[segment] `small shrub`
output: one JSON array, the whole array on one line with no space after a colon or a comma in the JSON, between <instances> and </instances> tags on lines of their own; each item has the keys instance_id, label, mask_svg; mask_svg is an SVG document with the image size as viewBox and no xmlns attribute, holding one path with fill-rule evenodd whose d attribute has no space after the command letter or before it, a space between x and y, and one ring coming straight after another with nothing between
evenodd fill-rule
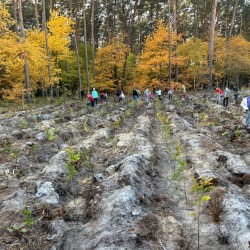
<instances>
[{"instance_id":1,"label":"small shrub","mask_svg":"<svg viewBox=\"0 0 250 250\"><path fill-rule=\"evenodd\" d=\"M11 228L8 229L9 232L15 234L17 236L21 236L23 234L28 232L33 224L34 224L34 220L31 214L31 211L27 205L26 204L23 211L23 215L24 217L23 222L12 225Z\"/></svg>"},{"instance_id":2,"label":"small shrub","mask_svg":"<svg viewBox=\"0 0 250 250\"><path fill-rule=\"evenodd\" d=\"M88 132L88 130L89 130L87 126L89 118L88 120L88 117L87 117L83 124L83 130L84 132Z\"/></svg>"},{"instance_id":3,"label":"small shrub","mask_svg":"<svg viewBox=\"0 0 250 250\"><path fill-rule=\"evenodd\" d=\"M38 149L38 145L36 144L32 144L31 148L32 152L36 152Z\"/></svg>"},{"instance_id":4,"label":"small shrub","mask_svg":"<svg viewBox=\"0 0 250 250\"><path fill-rule=\"evenodd\" d=\"M201 126L205 126L207 122L206 121L207 116L205 112L201 112L200 114L199 112L199 118Z\"/></svg>"},{"instance_id":5,"label":"small shrub","mask_svg":"<svg viewBox=\"0 0 250 250\"><path fill-rule=\"evenodd\" d=\"M4 147L4 153L6 154L10 154L12 151L12 144L10 143L6 143Z\"/></svg>"},{"instance_id":6,"label":"small shrub","mask_svg":"<svg viewBox=\"0 0 250 250\"><path fill-rule=\"evenodd\" d=\"M241 136L241 132L238 127L234 132L236 139L237 140L239 140Z\"/></svg>"},{"instance_id":7,"label":"small shrub","mask_svg":"<svg viewBox=\"0 0 250 250\"><path fill-rule=\"evenodd\" d=\"M45 137L48 139L46 140L53 141L54 141L56 135L58 131L56 128L49 128L51 129L46 129L45 132Z\"/></svg>"},{"instance_id":8,"label":"small shrub","mask_svg":"<svg viewBox=\"0 0 250 250\"><path fill-rule=\"evenodd\" d=\"M131 112L128 108L128 111L127 109L125 113L126 117L130 117L131 116Z\"/></svg>"},{"instance_id":9,"label":"small shrub","mask_svg":"<svg viewBox=\"0 0 250 250\"><path fill-rule=\"evenodd\" d=\"M228 132L226 131L221 134L223 136L227 136L228 134Z\"/></svg>"},{"instance_id":10,"label":"small shrub","mask_svg":"<svg viewBox=\"0 0 250 250\"><path fill-rule=\"evenodd\" d=\"M67 149L67 152L69 155L66 162L67 175L66 176L67 181L72 181L77 173L76 166L81 157L81 153L77 151L73 150L71 147Z\"/></svg>"},{"instance_id":11,"label":"small shrub","mask_svg":"<svg viewBox=\"0 0 250 250\"><path fill-rule=\"evenodd\" d=\"M113 122L111 126L111 127L116 128L114 127L119 127L121 124L123 120L122 117L116 121Z\"/></svg>"},{"instance_id":12,"label":"small shrub","mask_svg":"<svg viewBox=\"0 0 250 250\"><path fill-rule=\"evenodd\" d=\"M11 154L14 159L17 159L17 157L20 152L20 148L13 148L12 153Z\"/></svg>"},{"instance_id":13,"label":"small shrub","mask_svg":"<svg viewBox=\"0 0 250 250\"><path fill-rule=\"evenodd\" d=\"M164 124L164 136L167 142L171 137L171 132L170 121L170 117L166 116L167 115L162 115L162 113L158 111L156 114L157 119L162 123Z\"/></svg>"},{"instance_id":14,"label":"small shrub","mask_svg":"<svg viewBox=\"0 0 250 250\"><path fill-rule=\"evenodd\" d=\"M28 128L28 123L26 119L20 119L19 122L19 127L23 129Z\"/></svg>"},{"instance_id":15,"label":"small shrub","mask_svg":"<svg viewBox=\"0 0 250 250\"><path fill-rule=\"evenodd\" d=\"M202 179L196 180L197 179L193 178L193 185L191 190L194 195L195 193L195 200L193 203L196 207L196 211L191 212L191 216L196 217L197 219L197 249L199 250L200 248L200 218L201 208L202 204L207 202L212 198L208 195L205 194L216 187L213 186L213 179L205 179L205 177L200 178Z\"/></svg>"},{"instance_id":16,"label":"small shrub","mask_svg":"<svg viewBox=\"0 0 250 250\"><path fill-rule=\"evenodd\" d=\"M186 203L187 203L186 185L185 178L185 174L186 160L184 159L182 147L178 144L177 144L175 148L175 152L172 154L171 158L176 161L177 165L177 166L174 171L172 175L172 179L178 181L178 184L181 180L183 182L183 186ZM177 190L177 187L176 188Z\"/></svg>"},{"instance_id":17,"label":"small shrub","mask_svg":"<svg viewBox=\"0 0 250 250\"><path fill-rule=\"evenodd\" d=\"M210 122L211 126L219 126L220 124L220 123L218 119L215 118Z\"/></svg>"},{"instance_id":18,"label":"small shrub","mask_svg":"<svg viewBox=\"0 0 250 250\"><path fill-rule=\"evenodd\" d=\"M201 121L205 120L206 116L206 113L205 112L201 112L200 114L199 112L199 118Z\"/></svg>"}]
</instances>

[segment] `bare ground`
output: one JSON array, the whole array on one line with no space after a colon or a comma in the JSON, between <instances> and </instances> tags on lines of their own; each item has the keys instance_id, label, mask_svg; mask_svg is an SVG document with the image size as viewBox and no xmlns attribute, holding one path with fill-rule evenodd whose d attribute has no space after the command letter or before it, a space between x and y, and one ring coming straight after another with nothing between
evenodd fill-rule
<instances>
[{"instance_id":1,"label":"bare ground","mask_svg":"<svg viewBox=\"0 0 250 250\"><path fill-rule=\"evenodd\" d=\"M173 101L165 100L147 106L143 103L128 102L124 104L100 105L93 110L86 110L80 102L34 110L28 113L2 114L0 132L1 139L0 162L1 191L0 196L1 234L0 243L1 249L153 249L197 249L197 219L190 214L198 209L192 204L196 197L191 192L193 176L198 180L202 177L213 179L216 189L210 194L211 200L203 205L200 215L200 249L248 249L249 188L250 163L249 146L249 135L242 124L243 115L240 109L231 104L228 110L213 104L213 100L203 99L203 93L191 95L191 99L186 105L177 98ZM173 157L177 145L181 146L185 163L184 180L173 180L173 173L178 167L178 163ZM81 153L81 157L75 165L76 172L70 182L67 178L69 170L64 167L69 159L68 146ZM49 128L56 128L55 137L48 139ZM25 206L33 222L26 226L28 217L24 214ZM232 230L231 225L235 228L243 225L241 230ZM15 225L20 225L21 229L15 229Z\"/></svg>"}]
</instances>

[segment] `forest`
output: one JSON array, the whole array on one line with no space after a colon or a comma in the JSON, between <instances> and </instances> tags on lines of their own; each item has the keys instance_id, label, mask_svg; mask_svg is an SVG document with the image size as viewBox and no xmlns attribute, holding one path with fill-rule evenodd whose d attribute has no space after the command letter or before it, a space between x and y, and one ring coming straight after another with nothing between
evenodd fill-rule
<instances>
[{"instance_id":1,"label":"forest","mask_svg":"<svg viewBox=\"0 0 250 250\"><path fill-rule=\"evenodd\" d=\"M187 0L183 1L175 0L133 0L82 0L57 0L0 0L0 98L5 101L19 101L25 96L29 103L34 96L52 97L65 96L78 96L81 89L86 94L94 87L101 91L113 92L116 88L122 88L125 93L130 93L133 88L143 89L147 87L157 86L163 90L170 88L179 88L183 83L190 89L199 89L214 85L243 85L249 83L250 65L250 2L246 0Z\"/></svg>"}]
</instances>

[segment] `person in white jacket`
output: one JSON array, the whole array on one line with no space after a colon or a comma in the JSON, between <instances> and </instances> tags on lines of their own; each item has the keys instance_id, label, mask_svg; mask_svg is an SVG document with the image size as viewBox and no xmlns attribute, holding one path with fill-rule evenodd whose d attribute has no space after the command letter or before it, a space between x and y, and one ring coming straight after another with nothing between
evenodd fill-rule
<instances>
[{"instance_id":1,"label":"person in white jacket","mask_svg":"<svg viewBox=\"0 0 250 250\"><path fill-rule=\"evenodd\" d=\"M250 129L250 95L247 97L243 98L243 99L240 105L241 105L241 106L247 113L246 119L246 123L247 129Z\"/></svg>"},{"instance_id":2,"label":"person in white jacket","mask_svg":"<svg viewBox=\"0 0 250 250\"><path fill-rule=\"evenodd\" d=\"M226 87L224 93L223 105L226 109L227 108L229 100L230 92L229 88Z\"/></svg>"}]
</instances>

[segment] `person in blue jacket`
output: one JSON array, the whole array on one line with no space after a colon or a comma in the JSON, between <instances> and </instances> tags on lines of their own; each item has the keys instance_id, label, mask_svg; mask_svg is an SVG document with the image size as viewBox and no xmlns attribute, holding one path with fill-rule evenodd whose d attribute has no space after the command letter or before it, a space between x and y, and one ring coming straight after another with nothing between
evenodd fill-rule
<instances>
[{"instance_id":1,"label":"person in blue jacket","mask_svg":"<svg viewBox=\"0 0 250 250\"><path fill-rule=\"evenodd\" d=\"M94 99L94 103L96 103L97 105L98 99L98 92L94 89L96 88L93 88L92 95Z\"/></svg>"}]
</instances>

